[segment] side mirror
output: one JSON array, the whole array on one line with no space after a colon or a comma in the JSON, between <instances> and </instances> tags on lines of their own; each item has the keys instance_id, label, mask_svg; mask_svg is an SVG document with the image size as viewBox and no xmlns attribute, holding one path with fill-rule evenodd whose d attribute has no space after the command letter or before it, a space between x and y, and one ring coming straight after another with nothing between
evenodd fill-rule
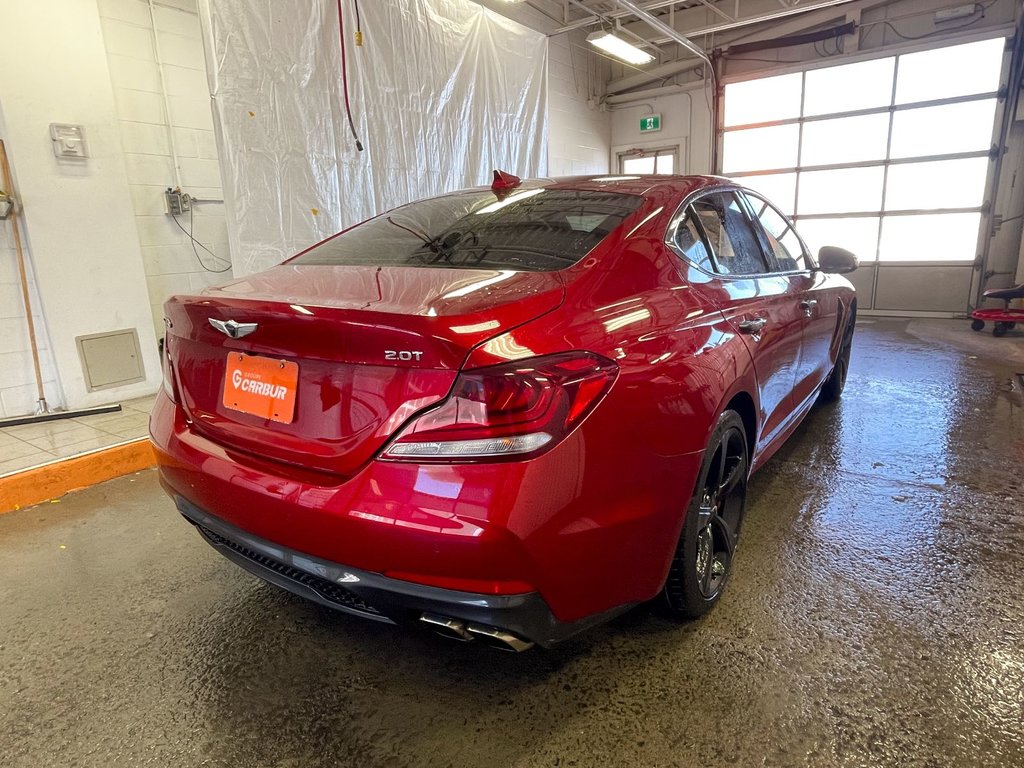
<instances>
[{"instance_id":1,"label":"side mirror","mask_svg":"<svg viewBox=\"0 0 1024 768\"><path fill-rule=\"evenodd\" d=\"M824 246L819 250L818 259L820 271L832 274L843 274L855 271L859 265L858 258L851 252L842 248L833 246Z\"/></svg>"}]
</instances>

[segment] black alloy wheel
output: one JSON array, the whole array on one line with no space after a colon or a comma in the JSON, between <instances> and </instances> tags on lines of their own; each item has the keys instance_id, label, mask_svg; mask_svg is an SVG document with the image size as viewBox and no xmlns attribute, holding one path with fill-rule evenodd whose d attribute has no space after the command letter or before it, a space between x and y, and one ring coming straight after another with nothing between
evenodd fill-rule
<instances>
[{"instance_id":1,"label":"black alloy wheel","mask_svg":"<svg viewBox=\"0 0 1024 768\"><path fill-rule=\"evenodd\" d=\"M838 400L842 395L848 375L852 349L853 336L855 331L856 315L853 308L846 326L837 358L831 373L822 386L819 396L819 402L833 402Z\"/></svg>"},{"instance_id":2,"label":"black alloy wheel","mask_svg":"<svg viewBox=\"0 0 1024 768\"><path fill-rule=\"evenodd\" d=\"M749 464L746 437L742 420L736 412L730 410L722 414L706 449L695 489L663 592L670 614L679 618L696 618L710 610L720 597L729 577L745 506Z\"/></svg>"}]
</instances>

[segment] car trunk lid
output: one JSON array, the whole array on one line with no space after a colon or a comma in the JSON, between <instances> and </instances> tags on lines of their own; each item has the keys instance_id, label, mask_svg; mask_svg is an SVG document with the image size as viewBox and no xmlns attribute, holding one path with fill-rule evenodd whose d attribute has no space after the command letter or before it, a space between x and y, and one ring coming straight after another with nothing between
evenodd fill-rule
<instances>
[{"instance_id":1,"label":"car trunk lid","mask_svg":"<svg viewBox=\"0 0 1024 768\"><path fill-rule=\"evenodd\" d=\"M462 269L314 266L290 264L235 281L199 296L176 296L167 301L168 344L182 405L196 431L228 448L337 475L350 476L369 460L414 413L445 398L471 348L557 307L563 299L563 284L557 273ZM233 365L243 358L263 357L285 366L296 365L294 410L274 418L246 413L228 405L238 381L229 381L229 354ZM210 322L256 324L256 329L235 339Z\"/></svg>"}]
</instances>

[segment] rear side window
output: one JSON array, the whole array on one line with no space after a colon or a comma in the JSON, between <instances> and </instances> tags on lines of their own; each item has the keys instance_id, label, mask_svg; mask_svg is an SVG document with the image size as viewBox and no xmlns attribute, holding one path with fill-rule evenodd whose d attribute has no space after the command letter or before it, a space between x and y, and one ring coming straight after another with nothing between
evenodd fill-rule
<instances>
[{"instance_id":1,"label":"rear side window","mask_svg":"<svg viewBox=\"0 0 1024 768\"><path fill-rule=\"evenodd\" d=\"M746 197L754 214L763 228L768 244L773 252L778 266L778 270L784 272L808 269L803 246L791 223L768 202L756 195L746 192Z\"/></svg>"},{"instance_id":2,"label":"rear side window","mask_svg":"<svg viewBox=\"0 0 1024 768\"><path fill-rule=\"evenodd\" d=\"M693 211L689 209L684 220L678 225L675 235L675 245L687 260L708 272L713 272L714 268L709 254L701 238L700 232L695 220Z\"/></svg>"},{"instance_id":3,"label":"rear side window","mask_svg":"<svg viewBox=\"0 0 1024 768\"><path fill-rule=\"evenodd\" d=\"M563 269L579 261L642 204L642 197L611 192L537 188L517 190L501 201L490 191L466 192L415 202L365 222L291 260L296 265L389 266L553 271Z\"/></svg>"},{"instance_id":4,"label":"rear side window","mask_svg":"<svg viewBox=\"0 0 1024 768\"><path fill-rule=\"evenodd\" d=\"M765 273L769 271L754 229L735 195L729 192L712 194L701 198L692 204L714 253L718 273L736 275Z\"/></svg>"}]
</instances>

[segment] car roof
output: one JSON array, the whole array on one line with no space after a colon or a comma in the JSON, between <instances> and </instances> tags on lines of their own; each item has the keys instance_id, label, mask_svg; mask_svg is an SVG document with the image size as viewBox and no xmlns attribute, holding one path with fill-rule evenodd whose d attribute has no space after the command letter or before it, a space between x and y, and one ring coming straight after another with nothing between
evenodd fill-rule
<instances>
[{"instance_id":1,"label":"car roof","mask_svg":"<svg viewBox=\"0 0 1024 768\"><path fill-rule=\"evenodd\" d=\"M601 175L573 176L550 179L547 187L553 189L570 189L594 191L617 191L625 194L646 195L657 192L681 195L685 196L701 188L726 185L733 183L724 177L705 175L647 175L603 174Z\"/></svg>"}]
</instances>

